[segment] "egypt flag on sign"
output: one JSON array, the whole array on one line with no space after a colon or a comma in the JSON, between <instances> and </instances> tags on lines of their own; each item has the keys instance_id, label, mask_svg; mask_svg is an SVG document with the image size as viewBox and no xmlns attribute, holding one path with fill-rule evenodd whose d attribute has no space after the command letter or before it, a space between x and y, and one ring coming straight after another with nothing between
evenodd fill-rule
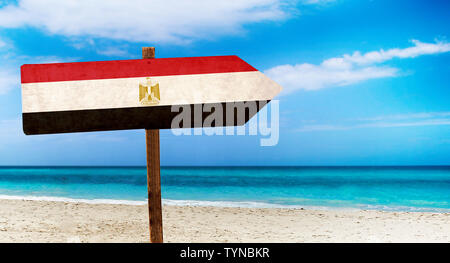
<instances>
[{"instance_id":1,"label":"egypt flag on sign","mask_svg":"<svg viewBox=\"0 0 450 263\"><path fill-rule=\"evenodd\" d=\"M192 108L196 105L214 104L219 103L223 105L236 102L269 101L282 90L280 86L237 56L204 57L147 59L89 62L38 64L23 65L21 69L23 124L24 134L40 134L129 129L158 129L171 128L171 121L180 112L172 112L171 107L175 105L188 105ZM202 127L202 122L192 122L190 127ZM253 116L246 114L245 121ZM206 117L209 113L202 113L202 118Z\"/></svg>"}]
</instances>

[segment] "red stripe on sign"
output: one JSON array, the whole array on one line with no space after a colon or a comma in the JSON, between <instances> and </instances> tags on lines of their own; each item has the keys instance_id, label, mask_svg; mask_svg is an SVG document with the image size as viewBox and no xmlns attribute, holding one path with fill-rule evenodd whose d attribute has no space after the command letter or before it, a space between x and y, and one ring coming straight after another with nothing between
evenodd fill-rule
<instances>
[{"instance_id":1,"label":"red stripe on sign","mask_svg":"<svg viewBox=\"0 0 450 263\"><path fill-rule=\"evenodd\" d=\"M66 63L38 64L26 64L21 67L21 83L28 83L66 81L123 78L159 76L222 73L236 72L257 71L257 70L237 56L213 56L209 57L164 58L154 59L119 60L115 61L84 62Z\"/></svg>"}]
</instances>

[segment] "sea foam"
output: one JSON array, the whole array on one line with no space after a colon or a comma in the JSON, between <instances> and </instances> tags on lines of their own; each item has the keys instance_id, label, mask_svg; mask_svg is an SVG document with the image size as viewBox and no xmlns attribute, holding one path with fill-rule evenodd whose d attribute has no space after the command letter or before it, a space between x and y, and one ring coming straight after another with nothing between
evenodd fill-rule
<instances>
[{"instance_id":1,"label":"sea foam","mask_svg":"<svg viewBox=\"0 0 450 263\"><path fill-rule=\"evenodd\" d=\"M362 210L372 210L392 212L425 212L446 213L450 213L450 209L418 207L398 206L374 205L364 205L360 204L353 207L339 207L317 206L284 205L260 202L234 201L214 201L192 200L180 200L162 199L163 205L174 206L212 207L243 208L270 208L293 209L320 210L343 210L347 211L351 210L355 211ZM62 202L71 203L102 204L130 205L134 205L138 206L143 205L147 205L147 200L129 200L107 199L79 199L63 197L47 196L29 196L7 195L0 195L0 200L14 200L37 201Z\"/></svg>"}]
</instances>

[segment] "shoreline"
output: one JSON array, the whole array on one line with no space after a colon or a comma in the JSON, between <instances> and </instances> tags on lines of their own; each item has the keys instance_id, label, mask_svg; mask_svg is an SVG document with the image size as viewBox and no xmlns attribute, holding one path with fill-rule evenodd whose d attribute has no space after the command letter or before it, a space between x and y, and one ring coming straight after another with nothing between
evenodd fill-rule
<instances>
[{"instance_id":1,"label":"shoreline","mask_svg":"<svg viewBox=\"0 0 450 263\"><path fill-rule=\"evenodd\" d=\"M168 206L180 206L207 207L230 208L265 208L288 209L322 210L364 211L366 210L373 211L396 212L420 212L443 213L450 213L450 209L444 208L417 207L405 206L368 205L358 205L353 207L347 206L321 206L299 205L285 205L254 201L217 201L195 200L182 200L162 199L162 204ZM0 194L0 200L44 201L55 202L80 203L93 204L115 204L132 205L136 206L147 205L147 200L136 200L114 199L97 199L75 198L51 196L15 195L4 195Z\"/></svg>"},{"instance_id":2,"label":"shoreline","mask_svg":"<svg viewBox=\"0 0 450 263\"><path fill-rule=\"evenodd\" d=\"M319 210L272 208L208 207L163 205L164 242L341 242L450 242L450 213L414 212L390 212L370 210ZM146 205L106 204L94 204L70 202L12 200L2 199L0 203L0 242L148 242L148 211Z\"/></svg>"}]
</instances>

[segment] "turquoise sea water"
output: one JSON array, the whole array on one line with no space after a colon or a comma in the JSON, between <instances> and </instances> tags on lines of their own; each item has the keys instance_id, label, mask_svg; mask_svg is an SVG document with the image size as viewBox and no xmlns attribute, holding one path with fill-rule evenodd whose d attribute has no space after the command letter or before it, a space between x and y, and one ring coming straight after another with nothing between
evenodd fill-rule
<instances>
[{"instance_id":1,"label":"turquoise sea water","mask_svg":"<svg viewBox=\"0 0 450 263\"><path fill-rule=\"evenodd\" d=\"M450 166L436 166L434 167L165 167L161 168L162 197L166 202L178 204L203 204L223 206L285 206L370 209L420 211L450 211ZM142 201L146 201L146 167L0 167L0 198L19 197L47 198L58 197L77 199L104 199Z\"/></svg>"}]
</instances>

